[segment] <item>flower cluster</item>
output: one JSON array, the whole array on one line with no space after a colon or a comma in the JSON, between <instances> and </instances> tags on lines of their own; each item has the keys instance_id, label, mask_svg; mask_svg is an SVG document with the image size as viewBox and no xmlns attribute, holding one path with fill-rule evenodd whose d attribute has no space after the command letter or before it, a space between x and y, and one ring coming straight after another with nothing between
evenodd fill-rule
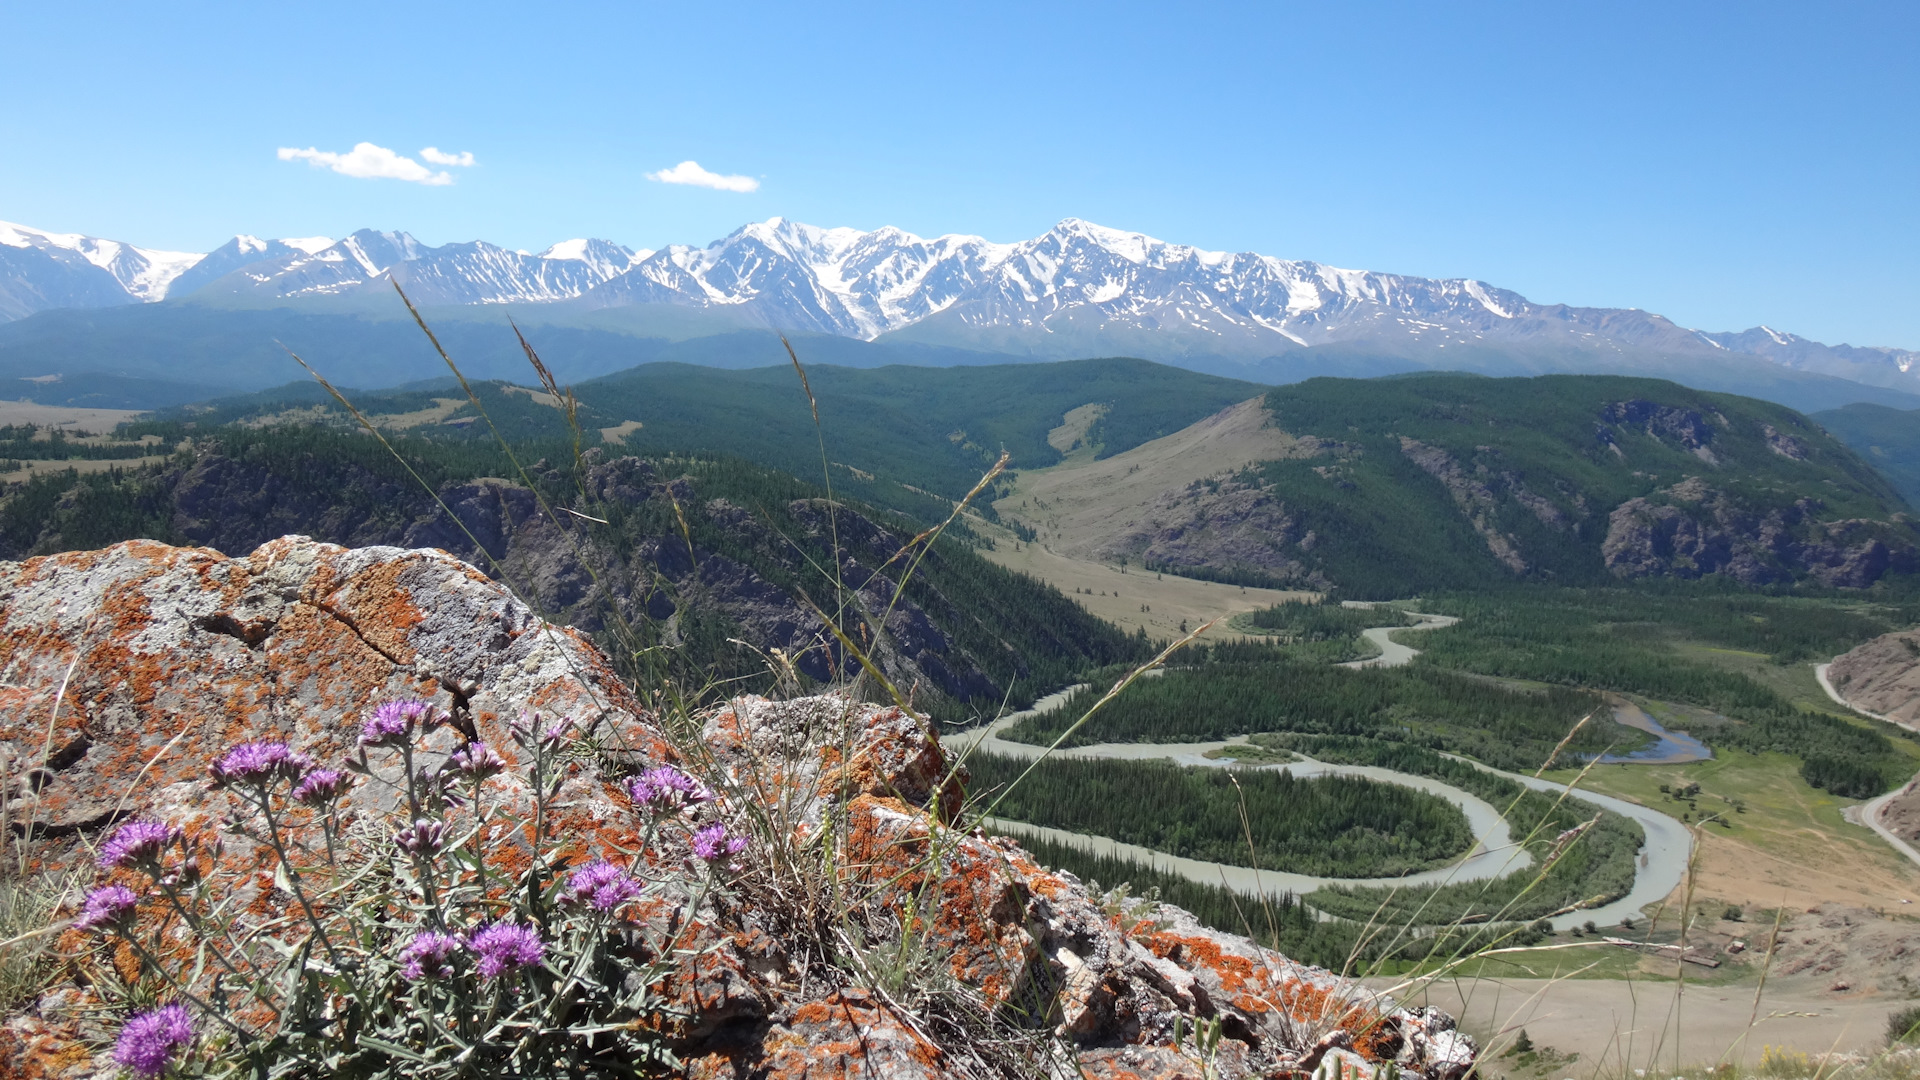
<instances>
[{"instance_id":1,"label":"flower cluster","mask_svg":"<svg viewBox=\"0 0 1920 1080\"><path fill-rule=\"evenodd\" d=\"M155 864L167 847L180 837L180 830L160 822L148 820L132 820L121 826L99 851L98 862L103 869L127 868Z\"/></svg>"},{"instance_id":2,"label":"flower cluster","mask_svg":"<svg viewBox=\"0 0 1920 1080\"><path fill-rule=\"evenodd\" d=\"M82 913L74 922L74 926L83 930L95 930L121 925L133 914L139 901L138 894L123 885L107 885L90 891L85 897Z\"/></svg>"},{"instance_id":3,"label":"flower cluster","mask_svg":"<svg viewBox=\"0 0 1920 1080\"><path fill-rule=\"evenodd\" d=\"M574 870L562 895L570 902L586 904L600 911L612 911L641 896L643 886L633 877L606 859L596 859Z\"/></svg>"},{"instance_id":4,"label":"flower cluster","mask_svg":"<svg viewBox=\"0 0 1920 1080\"><path fill-rule=\"evenodd\" d=\"M626 781L627 790L636 807L647 813L664 816L675 814L688 807L710 801L714 798L712 791L699 780L672 766L658 766Z\"/></svg>"},{"instance_id":5,"label":"flower cluster","mask_svg":"<svg viewBox=\"0 0 1920 1080\"><path fill-rule=\"evenodd\" d=\"M263 787L277 779L298 781L315 765L311 757L293 750L285 742L247 742L233 747L209 768L215 784L222 787L240 784Z\"/></svg>"},{"instance_id":6,"label":"flower cluster","mask_svg":"<svg viewBox=\"0 0 1920 1080\"><path fill-rule=\"evenodd\" d=\"M739 853L745 849L746 841L742 838L730 836L727 828L723 823L715 822L693 832L691 847L695 856L709 863L717 863Z\"/></svg>"},{"instance_id":7,"label":"flower cluster","mask_svg":"<svg viewBox=\"0 0 1920 1080\"><path fill-rule=\"evenodd\" d=\"M431 726L437 719L432 706L427 702L415 700L393 700L380 704L363 726L360 742L363 747L398 746L410 739L416 725Z\"/></svg>"},{"instance_id":8,"label":"flower cluster","mask_svg":"<svg viewBox=\"0 0 1920 1080\"><path fill-rule=\"evenodd\" d=\"M545 946L537 931L530 926L503 922L496 922L483 927L468 938L468 945L479 958L478 969L482 976L489 979L500 978L522 968L541 964L545 955Z\"/></svg>"},{"instance_id":9,"label":"flower cluster","mask_svg":"<svg viewBox=\"0 0 1920 1080\"><path fill-rule=\"evenodd\" d=\"M338 770L322 768L309 771L293 790L292 797L295 801L309 806L322 807L332 803L345 793L348 785L347 774Z\"/></svg>"},{"instance_id":10,"label":"flower cluster","mask_svg":"<svg viewBox=\"0 0 1920 1080\"><path fill-rule=\"evenodd\" d=\"M341 1039L393 1015L396 984L417 1008L476 1001L477 984L522 1022L554 999L567 1000L596 1026L618 1053L653 1053L652 1028L635 1025L635 987L656 987L683 961L670 942L631 949L632 936L652 933L646 925L615 920L650 892L643 878L657 871L679 881L702 875L708 890L723 885L721 872L748 844L702 808L718 799L713 789L680 768L660 764L623 783L648 846L663 827L681 837L692 857L674 867L639 857L579 859L554 812L567 769L560 756L565 743L586 737L570 716L552 721L530 712L509 724L519 758L513 766L488 743L474 738L429 764L412 739L446 719L424 700L382 702L365 717L352 759L326 768L282 741L249 741L229 747L207 769L213 784L239 803L226 825L282 861L273 876L295 910L274 913L275 930L290 947L281 960L260 961L228 952L219 960L264 1003L285 997L286 1015L338 1015L293 1049L320 1076ZM155 912L198 935L237 917L248 891L226 888L231 859L196 859L180 828L139 818L120 825L98 851L100 867L117 874L86 893L71 925L130 944L149 964L141 918ZM132 1014L120 1033L113 1055L138 1080L170 1076L197 1041L190 1006L244 1039L256 1023L230 1011L223 997L201 997L197 972L173 982L179 1002ZM333 960L338 941L381 941L406 926L391 950L363 959L378 976L350 990L292 975L291 965ZM345 822L332 811L351 790L353 772L396 783L401 791L358 808L366 820ZM496 1036L450 1016L434 1054L469 1054ZM392 837L379 883L359 892L367 842L383 834ZM296 865L287 853L308 843L296 830L318 827L325 834L327 862ZM549 1062L579 1052L578 1034L561 1027L537 1035ZM525 785L509 800L483 799L483 783L511 769L524 770ZM505 856L486 837L501 835L500 823L527 809L530 819L511 823L516 839ZM517 1034L512 1045L486 1044L489 1061L507 1061L527 1045ZM375 1037L432 1043L437 1035L395 1026ZM401 768L376 773L369 749L389 750ZM319 887L353 897L348 903L316 902ZM230 1047L226 1038L206 1040L205 1054L223 1055ZM280 814L281 804L305 806L317 814ZM525 861L517 837L531 834L534 850ZM558 883L547 875L571 862ZM143 886L123 871L145 875Z\"/></svg>"},{"instance_id":11,"label":"flower cluster","mask_svg":"<svg viewBox=\"0 0 1920 1080\"><path fill-rule=\"evenodd\" d=\"M441 822L419 819L394 835L394 843L412 856L431 855L441 848L445 827Z\"/></svg>"},{"instance_id":12,"label":"flower cluster","mask_svg":"<svg viewBox=\"0 0 1920 1080\"><path fill-rule=\"evenodd\" d=\"M506 767L506 762L486 742L474 741L453 752L449 757L448 766L455 772L477 782L501 773Z\"/></svg>"},{"instance_id":13,"label":"flower cluster","mask_svg":"<svg viewBox=\"0 0 1920 1080\"><path fill-rule=\"evenodd\" d=\"M402 951L402 975L409 980L416 981L429 978L449 978L455 973L453 961L466 950L466 943L457 936L434 931L425 931L416 935Z\"/></svg>"},{"instance_id":14,"label":"flower cluster","mask_svg":"<svg viewBox=\"0 0 1920 1080\"><path fill-rule=\"evenodd\" d=\"M194 1034L191 1018L186 1008L179 1004L170 1004L133 1016L122 1029L117 1041L114 1053L115 1060L142 1078L154 1078L162 1075L178 1053L193 1042Z\"/></svg>"}]
</instances>

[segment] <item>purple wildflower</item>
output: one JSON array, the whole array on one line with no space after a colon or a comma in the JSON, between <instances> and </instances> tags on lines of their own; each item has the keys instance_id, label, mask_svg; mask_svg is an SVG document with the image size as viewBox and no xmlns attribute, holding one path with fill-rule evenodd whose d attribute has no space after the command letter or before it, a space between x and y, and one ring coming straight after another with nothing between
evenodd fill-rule
<instances>
[{"instance_id":1,"label":"purple wildflower","mask_svg":"<svg viewBox=\"0 0 1920 1080\"><path fill-rule=\"evenodd\" d=\"M72 924L78 929L89 930L101 929L121 924L131 916L137 905L139 897L132 889L120 885L108 885L90 891L85 898L82 914Z\"/></svg>"},{"instance_id":2,"label":"purple wildflower","mask_svg":"<svg viewBox=\"0 0 1920 1080\"><path fill-rule=\"evenodd\" d=\"M536 930L529 926L509 923L493 923L474 933L468 943L479 958L478 969L483 978L496 979L522 968L538 964L544 959L544 945Z\"/></svg>"},{"instance_id":3,"label":"purple wildflower","mask_svg":"<svg viewBox=\"0 0 1920 1080\"><path fill-rule=\"evenodd\" d=\"M160 822L149 820L133 820L120 827L102 847L98 860L102 869L131 868L142 864L155 863L168 845L180 836L179 830Z\"/></svg>"},{"instance_id":4,"label":"purple wildflower","mask_svg":"<svg viewBox=\"0 0 1920 1080\"><path fill-rule=\"evenodd\" d=\"M433 720L432 706L426 702L414 700L394 700L381 703L364 725L360 741L365 747L397 746L409 739L417 722L430 724Z\"/></svg>"},{"instance_id":5,"label":"purple wildflower","mask_svg":"<svg viewBox=\"0 0 1920 1080\"><path fill-rule=\"evenodd\" d=\"M506 762L484 742L476 741L467 744L450 755L449 764L456 771L478 781L498 774L506 768Z\"/></svg>"},{"instance_id":6,"label":"purple wildflower","mask_svg":"<svg viewBox=\"0 0 1920 1080\"><path fill-rule=\"evenodd\" d=\"M548 749L556 748L568 735L574 726L574 720L571 716L560 718L545 729L541 740Z\"/></svg>"},{"instance_id":7,"label":"purple wildflower","mask_svg":"<svg viewBox=\"0 0 1920 1080\"><path fill-rule=\"evenodd\" d=\"M210 771L215 783L224 786L237 783L263 786L279 778L297 780L313 767L313 761L308 755L294 751L285 743L260 741L235 745L210 767Z\"/></svg>"},{"instance_id":8,"label":"purple wildflower","mask_svg":"<svg viewBox=\"0 0 1920 1080\"><path fill-rule=\"evenodd\" d=\"M454 974L453 959L466 949L465 942L453 935L432 931L425 931L416 935L403 950L402 974L407 979L417 981L427 978L447 978Z\"/></svg>"},{"instance_id":9,"label":"purple wildflower","mask_svg":"<svg viewBox=\"0 0 1920 1080\"><path fill-rule=\"evenodd\" d=\"M746 846L745 838L729 837L727 828L723 823L715 822L693 833L692 850L697 857L710 863L716 862L741 852Z\"/></svg>"},{"instance_id":10,"label":"purple wildflower","mask_svg":"<svg viewBox=\"0 0 1920 1080\"><path fill-rule=\"evenodd\" d=\"M611 911L641 896L642 887L638 881L614 864L604 859L597 859L576 869L570 877L565 893L566 900L586 903L598 910Z\"/></svg>"},{"instance_id":11,"label":"purple wildflower","mask_svg":"<svg viewBox=\"0 0 1920 1080\"><path fill-rule=\"evenodd\" d=\"M348 779L345 773L331 769L316 769L306 774L291 794L295 801L311 806L324 806L339 798L348 789Z\"/></svg>"},{"instance_id":12,"label":"purple wildflower","mask_svg":"<svg viewBox=\"0 0 1920 1080\"><path fill-rule=\"evenodd\" d=\"M445 827L441 823L424 819L419 819L394 835L394 842L402 849L413 855L431 855L440 849Z\"/></svg>"},{"instance_id":13,"label":"purple wildflower","mask_svg":"<svg viewBox=\"0 0 1920 1080\"><path fill-rule=\"evenodd\" d=\"M629 779L626 785L629 795L639 809L654 814L674 814L688 806L711 801L714 797L713 793L699 780L672 766L660 766L645 771L640 776Z\"/></svg>"},{"instance_id":14,"label":"purple wildflower","mask_svg":"<svg viewBox=\"0 0 1920 1080\"><path fill-rule=\"evenodd\" d=\"M195 1036L188 1009L179 1004L171 1004L133 1016L121 1030L113 1056L118 1063L129 1068L138 1076L145 1078L159 1077L165 1072L178 1051L190 1044Z\"/></svg>"}]
</instances>

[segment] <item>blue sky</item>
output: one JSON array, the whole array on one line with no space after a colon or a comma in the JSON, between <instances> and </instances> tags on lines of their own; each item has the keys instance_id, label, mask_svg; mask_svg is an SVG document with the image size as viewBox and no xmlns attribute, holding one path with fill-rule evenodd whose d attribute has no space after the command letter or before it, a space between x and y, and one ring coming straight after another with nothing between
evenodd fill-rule
<instances>
[{"instance_id":1,"label":"blue sky","mask_svg":"<svg viewBox=\"0 0 1920 1080\"><path fill-rule=\"evenodd\" d=\"M265 236L341 235L357 227L404 228L430 244L479 238L532 250L571 236L604 236L636 247L708 242L747 221L778 215L816 223L1024 239L1071 215L1184 243L1422 275L1479 277L1541 301L1648 308L1711 331L1765 323L1828 342L1920 346L1920 82L1915 77L1920 5L1614 4L617 4L353 3L323 4L10 4L0 9L0 219L172 249L207 250L238 231ZM395 151L452 183L358 178L276 156L280 147L344 154L363 141ZM683 161L759 181L753 192L722 191L646 179ZM421 163L424 148L474 155L472 168Z\"/></svg>"}]
</instances>

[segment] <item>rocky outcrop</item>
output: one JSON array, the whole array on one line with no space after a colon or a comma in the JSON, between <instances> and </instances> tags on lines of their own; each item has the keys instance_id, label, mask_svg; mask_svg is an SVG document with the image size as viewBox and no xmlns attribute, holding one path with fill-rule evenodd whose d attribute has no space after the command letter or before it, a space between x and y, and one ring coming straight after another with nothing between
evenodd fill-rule
<instances>
[{"instance_id":1,"label":"rocky outcrop","mask_svg":"<svg viewBox=\"0 0 1920 1080\"><path fill-rule=\"evenodd\" d=\"M343 755L369 702L395 696L425 696L452 713L454 726L505 747L507 721L529 709L573 716L602 749L574 760L561 788L565 836L631 845L610 805L619 769L685 759L583 634L544 623L489 577L440 551L381 548L353 550L288 536L240 558L143 541L0 566L0 740L11 820L34 822L43 862L79 858L78 838L130 814L157 814L201 828L218 824L232 796L208 782L204 763L232 742L281 738L320 758ZM1072 878L1038 866L1014 842L949 825L958 806L947 755L919 717L832 694L783 700L746 697L704 715L698 745L737 790L783 815L798 843L832 817L843 834L830 868L873 930L912 928L932 985L952 988L1001 1022L1049 1031L1069 1070L1093 1077L1264 1076L1306 1072L1334 1059L1347 1076L1371 1077L1388 1060L1410 1076L1456 1080L1473 1064L1474 1045L1440 1012L1403 1009L1336 976L1201 926L1184 912L1161 904L1109 904ZM690 1077L953 1077L1000 1072L986 1043L943 1032L900 1002L899 986L813 955L777 895L746 892L684 927L686 960L664 987L680 1017L667 1034ZM97 1008L85 983L68 979L0 1026L0 1074L23 1077L106 1077L115 1071L97 1043ZM1189 1035L1202 1022L1221 1036L1204 1056Z\"/></svg>"},{"instance_id":2,"label":"rocky outcrop","mask_svg":"<svg viewBox=\"0 0 1920 1080\"><path fill-rule=\"evenodd\" d=\"M1612 403L1603 410L1600 417L1602 424L1596 431L1598 439L1618 451L1618 445L1607 425L1616 425L1641 429L1648 435L1686 451L1708 464L1719 464L1711 446L1714 436L1714 423L1725 428L1729 423L1724 416L1716 412L1711 420L1699 411L1637 399Z\"/></svg>"},{"instance_id":3,"label":"rocky outcrop","mask_svg":"<svg viewBox=\"0 0 1920 1080\"><path fill-rule=\"evenodd\" d=\"M725 642L738 638L764 653L779 649L809 679L829 682L853 663L795 585L813 581L812 595L833 606L825 576L837 544L839 577L886 626L871 654L892 680L961 702L1002 700L1007 690L1002 643L961 645L958 623L979 616L928 592L924 573L909 594L894 598L900 564L886 565L913 533L888 527L843 504L832 515L808 498L751 507L708 492L685 476L662 475L651 461L588 449L581 477L537 462L529 467L534 488L516 480L484 478L444 482L431 493L338 454L291 462L268 455L227 456L216 441L198 444L190 461L142 478L153 519L138 528L238 556L287 533L353 546L439 547L512 586L555 621L583 629L612 646L625 626L653 621L669 643L694 642L708 654L692 658L694 666L756 664L747 651ZM84 506L36 512L41 531L11 554L64 550L63 522ZM1031 673L1016 666L1010 676L1023 681ZM787 481L781 476L765 486L776 491Z\"/></svg>"},{"instance_id":4,"label":"rocky outcrop","mask_svg":"<svg viewBox=\"0 0 1920 1080\"><path fill-rule=\"evenodd\" d=\"M1721 573L1750 586L1808 579L1828 587L1866 588L1891 570L1909 572L1915 563L1912 529L1900 521L1886 522L1861 519L1819 521L1820 503L1805 498L1760 512L1749 508L1733 496L1694 477L1648 496L1629 500L1612 511L1601 554L1608 571L1621 578L1664 576L1691 578Z\"/></svg>"},{"instance_id":5,"label":"rocky outcrop","mask_svg":"<svg viewBox=\"0 0 1920 1080\"><path fill-rule=\"evenodd\" d=\"M1906 725L1920 724L1920 629L1886 634L1871 640L1835 658L1827 668L1826 677L1835 692L1856 707Z\"/></svg>"},{"instance_id":6,"label":"rocky outcrop","mask_svg":"<svg viewBox=\"0 0 1920 1080\"><path fill-rule=\"evenodd\" d=\"M1254 571L1276 581L1324 590L1332 584L1316 569L1310 569L1300 556L1314 548L1313 537L1269 486L1233 475L1200 480L1162 492L1143 508L1134 522L1098 544L1093 551L1094 558L1110 562L1129 560L1177 571L1198 569Z\"/></svg>"},{"instance_id":7,"label":"rocky outcrop","mask_svg":"<svg viewBox=\"0 0 1920 1080\"><path fill-rule=\"evenodd\" d=\"M1484 478L1469 472L1450 454L1443 449L1403 436L1399 440L1402 451L1410 461L1445 486L1454 502L1486 544L1491 554L1516 575L1524 575L1529 567L1512 536L1501 531L1495 521L1500 501ZM1521 488L1526 497L1522 500L1534 514L1550 525L1555 523L1539 506L1546 501Z\"/></svg>"}]
</instances>

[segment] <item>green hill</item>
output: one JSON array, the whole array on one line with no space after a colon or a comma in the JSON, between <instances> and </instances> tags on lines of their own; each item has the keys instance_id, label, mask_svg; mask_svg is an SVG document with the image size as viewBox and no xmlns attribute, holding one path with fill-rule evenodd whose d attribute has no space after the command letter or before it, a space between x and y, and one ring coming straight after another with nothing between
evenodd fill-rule
<instances>
[{"instance_id":1,"label":"green hill","mask_svg":"<svg viewBox=\"0 0 1920 1080\"><path fill-rule=\"evenodd\" d=\"M809 365L807 378L819 407L820 431L792 365L733 371L678 363L654 363L576 385L583 428L590 444L616 440L626 451L644 453L708 453L742 457L814 482L822 480L821 438L832 463L835 490L924 519L945 515L949 501L964 496L1005 448L1015 468L1040 468L1063 459L1047 437L1069 411L1090 404L1105 408L1082 440L1096 456L1106 456L1180 429L1266 388L1130 358L936 368L903 366L864 369ZM419 436L441 440L491 439L490 431L450 378L405 389L349 394L362 411ZM277 419L351 426L354 421L317 386L306 382L163 414L160 419L209 425ZM568 434L561 412L509 383L490 381L475 384L487 412L507 439L562 439ZM170 434L176 429L164 425L140 429Z\"/></svg>"},{"instance_id":2,"label":"green hill","mask_svg":"<svg viewBox=\"0 0 1920 1080\"><path fill-rule=\"evenodd\" d=\"M1903 410L1870 403L1856 403L1839 408L1810 414L1811 418L1858 453L1891 481L1911 505L1920 505L1920 410Z\"/></svg>"},{"instance_id":3,"label":"green hill","mask_svg":"<svg viewBox=\"0 0 1920 1080\"><path fill-rule=\"evenodd\" d=\"M1079 543L1088 557L1243 583L1336 586L1347 596L1390 597L1441 589L1494 587L1519 580L1576 585L1650 578L1720 578L1741 584L1858 587L1913 569L1918 534L1901 493L1848 446L1788 407L1656 380L1609 376L1502 378L1439 374L1367 380L1320 378L1268 392L1269 426L1294 440L1279 458L1124 495L1135 505L1076 507L1086 522L1061 521L1064 498L1024 513L1011 498L1000 509L1030 517L1045 542ZM1107 462L1107 473L1149 469L1162 444L1153 443ZM1123 519L1135 522L1123 529L1074 527Z\"/></svg>"}]
</instances>

